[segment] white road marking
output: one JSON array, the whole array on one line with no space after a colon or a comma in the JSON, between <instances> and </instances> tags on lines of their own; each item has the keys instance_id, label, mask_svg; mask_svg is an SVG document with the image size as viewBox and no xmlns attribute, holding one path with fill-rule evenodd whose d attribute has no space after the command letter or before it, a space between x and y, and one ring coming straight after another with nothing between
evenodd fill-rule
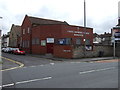
<instances>
[{"instance_id":1,"label":"white road marking","mask_svg":"<svg viewBox=\"0 0 120 90\"><path fill-rule=\"evenodd\" d=\"M13 83L9 84L8 84L0 86L0 87L4 87L13 86L15 84Z\"/></svg>"},{"instance_id":2,"label":"white road marking","mask_svg":"<svg viewBox=\"0 0 120 90\"><path fill-rule=\"evenodd\" d=\"M45 80L51 79L53 77L45 77L47 78L36 79L24 81L14 83L16 84L20 84L32 82L36 81Z\"/></svg>"},{"instance_id":3,"label":"white road marking","mask_svg":"<svg viewBox=\"0 0 120 90\"><path fill-rule=\"evenodd\" d=\"M43 80L48 80L52 78L53 77L47 77L45 78L36 79L30 80L22 81L14 83L4 85L0 86L0 87L4 87L13 86L19 84L21 84L33 82Z\"/></svg>"},{"instance_id":4,"label":"white road marking","mask_svg":"<svg viewBox=\"0 0 120 90\"><path fill-rule=\"evenodd\" d=\"M43 66L45 65L41 65L39 66Z\"/></svg>"},{"instance_id":5,"label":"white road marking","mask_svg":"<svg viewBox=\"0 0 120 90\"><path fill-rule=\"evenodd\" d=\"M49 64L54 65L56 63L51 63Z\"/></svg>"},{"instance_id":6,"label":"white road marking","mask_svg":"<svg viewBox=\"0 0 120 90\"><path fill-rule=\"evenodd\" d=\"M84 71L83 72L79 72L79 74L85 74L95 72L103 71L113 69L116 67L109 67L111 68L106 68L94 70Z\"/></svg>"},{"instance_id":7,"label":"white road marking","mask_svg":"<svg viewBox=\"0 0 120 90\"><path fill-rule=\"evenodd\" d=\"M37 66L33 66L23 67L24 68L28 68L33 67L42 66L46 66L44 65L35 65Z\"/></svg>"},{"instance_id":8,"label":"white road marking","mask_svg":"<svg viewBox=\"0 0 120 90\"><path fill-rule=\"evenodd\" d=\"M32 67L37 67L35 66L29 66Z\"/></svg>"}]
</instances>

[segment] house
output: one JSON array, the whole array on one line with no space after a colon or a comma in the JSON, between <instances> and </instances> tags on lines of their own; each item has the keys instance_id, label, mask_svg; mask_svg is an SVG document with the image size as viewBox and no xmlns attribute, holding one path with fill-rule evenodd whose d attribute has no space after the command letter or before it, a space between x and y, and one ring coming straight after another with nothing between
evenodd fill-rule
<instances>
[{"instance_id":1,"label":"house","mask_svg":"<svg viewBox=\"0 0 120 90\"><path fill-rule=\"evenodd\" d=\"M9 45L9 33L10 35L9 31L7 34L3 34L2 39L2 47L1 45L2 49L4 47L8 47Z\"/></svg>"},{"instance_id":2,"label":"house","mask_svg":"<svg viewBox=\"0 0 120 90\"><path fill-rule=\"evenodd\" d=\"M101 39L102 39L101 44L104 45L111 45L111 40L112 34L110 33L106 33L105 31L105 33L100 35Z\"/></svg>"},{"instance_id":3,"label":"house","mask_svg":"<svg viewBox=\"0 0 120 90\"><path fill-rule=\"evenodd\" d=\"M20 42L17 42L20 40L18 40L21 35L21 26L12 24L11 31L10 29L9 42L9 46L12 47L20 47Z\"/></svg>"},{"instance_id":4,"label":"house","mask_svg":"<svg viewBox=\"0 0 120 90\"><path fill-rule=\"evenodd\" d=\"M107 33L105 32L104 34L100 34L94 33L94 37L93 42L95 45L111 45L111 40L112 34L111 33Z\"/></svg>"},{"instance_id":5,"label":"house","mask_svg":"<svg viewBox=\"0 0 120 90\"><path fill-rule=\"evenodd\" d=\"M74 45L83 45L85 44L87 46L93 45L93 29L91 28L86 27L86 31L85 32L85 28L80 26L70 25L66 22L65 21L61 21L46 19L34 17L28 16L26 15L21 26L22 32L21 36L22 44L22 49L26 51L27 53L38 54L45 54L50 53L57 57L73 58L72 57L72 47L74 47Z\"/></svg>"},{"instance_id":6,"label":"house","mask_svg":"<svg viewBox=\"0 0 120 90\"><path fill-rule=\"evenodd\" d=\"M111 29L112 37L112 44L114 41L114 39L116 43L120 43L120 18L118 18L118 24L114 27Z\"/></svg>"},{"instance_id":7,"label":"house","mask_svg":"<svg viewBox=\"0 0 120 90\"><path fill-rule=\"evenodd\" d=\"M114 27L111 29L112 35L112 44L114 45L115 44L116 57L117 56L119 56L120 58L120 18L118 18L118 24ZM114 42L115 42L115 43L114 44Z\"/></svg>"},{"instance_id":8,"label":"house","mask_svg":"<svg viewBox=\"0 0 120 90\"><path fill-rule=\"evenodd\" d=\"M103 41L102 40L99 34L95 33L93 35L93 43L95 44L99 44Z\"/></svg>"}]
</instances>

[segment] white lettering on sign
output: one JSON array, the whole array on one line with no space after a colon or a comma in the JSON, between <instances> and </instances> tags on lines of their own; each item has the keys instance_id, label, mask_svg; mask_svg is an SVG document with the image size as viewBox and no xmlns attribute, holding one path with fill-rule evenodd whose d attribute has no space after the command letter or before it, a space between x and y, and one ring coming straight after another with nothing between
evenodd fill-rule
<instances>
[{"instance_id":1,"label":"white lettering on sign","mask_svg":"<svg viewBox=\"0 0 120 90\"><path fill-rule=\"evenodd\" d=\"M83 34L91 34L89 32L85 32L77 31L68 30L67 32L69 33L73 33L75 37L76 36L83 36Z\"/></svg>"},{"instance_id":2,"label":"white lettering on sign","mask_svg":"<svg viewBox=\"0 0 120 90\"><path fill-rule=\"evenodd\" d=\"M84 33L79 31L74 31L74 33L82 33L80 34Z\"/></svg>"},{"instance_id":3,"label":"white lettering on sign","mask_svg":"<svg viewBox=\"0 0 120 90\"><path fill-rule=\"evenodd\" d=\"M74 34L74 36L83 36L83 34Z\"/></svg>"},{"instance_id":4,"label":"white lettering on sign","mask_svg":"<svg viewBox=\"0 0 120 90\"><path fill-rule=\"evenodd\" d=\"M71 52L71 50L63 50L63 52Z\"/></svg>"},{"instance_id":5,"label":"white lettering on sign","mask_svg":"<svg viewBox=\"0 0 120 90\"><path fill-rule=\"evenodd\" d=\"M74 31L68 31L66 32L73 33L74 33Z\"/></svg>"}]
</instances>

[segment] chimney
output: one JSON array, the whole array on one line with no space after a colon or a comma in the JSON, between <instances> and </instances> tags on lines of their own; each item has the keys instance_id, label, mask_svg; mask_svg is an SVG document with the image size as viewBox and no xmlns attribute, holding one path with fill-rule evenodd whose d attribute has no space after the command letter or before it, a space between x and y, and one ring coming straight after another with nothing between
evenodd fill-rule
<instances>
[{"instance_id":1,"label":"chimney","mask_svg":"<svg viewBox=\"0 0 120 90\"><path fill-rule=\"evenodd\" d=\"M118 26L120 26L120 16L118 19Z\"/></svg>"},{"instance_id":2,"label":"chimney","mask_svg":"<svg viewBox=\"0 0 120 90\"><path fill-rule=\"evenodd\" d=\"M108 33L104 32L105 35Z\"/></svg>"}]
</instances>

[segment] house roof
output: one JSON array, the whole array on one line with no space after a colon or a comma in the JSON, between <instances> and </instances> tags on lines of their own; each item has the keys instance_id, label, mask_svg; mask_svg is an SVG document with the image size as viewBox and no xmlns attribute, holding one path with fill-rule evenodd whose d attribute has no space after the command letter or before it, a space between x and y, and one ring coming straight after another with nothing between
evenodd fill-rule
<instances>
[{"instance_id":1,"label":"house roof","mask_svg":"<svg viewBox=\"0 0 120 90\"><path fill-rule=\"evenodd\" d=\"M69 25L66 21L62 22L64 21L60 21L54 20L46 19L35 17L28 16L32 24L40 25L49 24L60 24Z\"/></svg>"},{"instance_id":2,"label":"house roof","mask_svg":"<svg viewBox=\"0 0 120 90\"><path fill-rule=\"evenodd\" d=\"M100 37L103 38L107 37L111 37L113 35L110 33L104 33L106 34L101 34Z\"/></svg>"},{"instance_id":3,"label":"house roof","mask_svg":"<svg viewBox=\"0 0 120 90\"><path fill-rule=\"evenodd\" d=\"M113 29L120 29L120 24L119 26L113 27Z\"/></svg>"},{"instance_id":4,"label":"house roof","mask_svg":"<svg viewBox=\"0 0 120 90\"><path fill-rule=\"evenodd\" d=\"M94 39L96 37L103 38L107 37L111 37L113 35L111 33L107 33L105 32L104 34L100 34L94 33Z\"/></svg>"}]
</instances>

